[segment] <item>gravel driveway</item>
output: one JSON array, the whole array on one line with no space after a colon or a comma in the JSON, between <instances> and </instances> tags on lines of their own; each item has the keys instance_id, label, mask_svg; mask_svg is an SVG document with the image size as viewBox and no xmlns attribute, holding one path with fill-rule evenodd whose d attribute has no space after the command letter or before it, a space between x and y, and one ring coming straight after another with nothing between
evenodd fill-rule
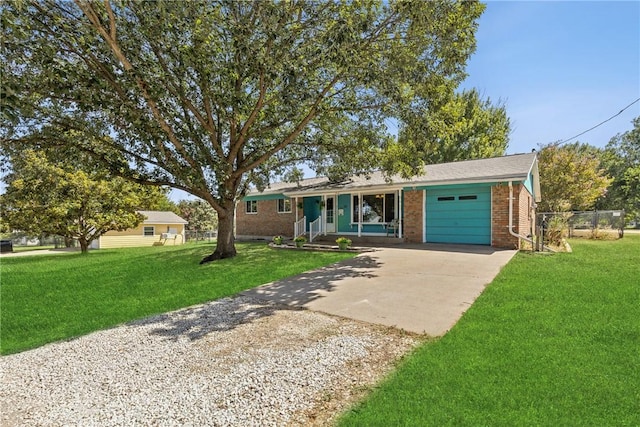
<instances>
[{"instance_id":1,"label":"gravel driveway","mask_svg":"<svg viewBox=\"0 0 640 427\"><path fill-rule=\"evenodd\" d=\"M394 329L304 310L291 309L246 297L225 299L145 319L71 340L0 358L1 385L0 396L1 426L237 426L328 425L335 415L366 394L367 390L393 368L395 362L418 343L419 339Z\"/></svg>"}]
</instances>

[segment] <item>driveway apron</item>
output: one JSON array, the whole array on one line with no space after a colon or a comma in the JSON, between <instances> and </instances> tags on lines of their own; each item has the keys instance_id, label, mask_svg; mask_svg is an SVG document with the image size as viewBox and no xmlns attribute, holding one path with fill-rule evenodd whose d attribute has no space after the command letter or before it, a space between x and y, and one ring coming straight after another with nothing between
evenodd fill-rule
<instances>
[{"instance_id":1,"label":"driveway apron","mask_svg":"<svg viewBox=\"0 0 640 427\"><path fill-rule=\"evenodd\" d=\"M377 324L399 328L410 332L442 337L453 326L503 267L515 254L516 250L498 250L483 246L434 244L425 244L386 248L378 248L349 260L269 284L247 291L242 294L281 304L298 307Z\"/></svg>"}]
</instances>

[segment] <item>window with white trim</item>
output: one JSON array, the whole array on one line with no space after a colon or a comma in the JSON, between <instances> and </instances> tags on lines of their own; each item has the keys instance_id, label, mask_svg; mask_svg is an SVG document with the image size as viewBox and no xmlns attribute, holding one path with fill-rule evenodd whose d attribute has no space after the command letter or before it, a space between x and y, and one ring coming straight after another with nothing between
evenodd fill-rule
<instances>
[{"instance_id":1,"label":"window with white trim","mask_svg":"<svg viewBox=\"0 0 640 427\"><path fill-rule=\"evenodd\" d=\"M257 212L257 201L255 200L248 200L247 202L246 200L246 205L245 212L248 214L256 214Z\"/></svg>"},{"instance_id":2,"label":"window with white trim","mask_svg":"<svg viewBox=\"0 0 640 427\"><path fill-rule=\"evenodd\" d=\"M153 237L155 234L155 227L153 226L144 226L143 229L143 236Z\"/></svg>"},{"instance_id":3,"label":"window with white trim","mask_svg":"<svg viewBox=\"0 0 640 427\"><path fill-rule=\"evenodd\" d=\"M360 203L358 194L352 197L353 205L352 223L358 223L360 218L360 210L362 210L362 223L391 223L395 218L395 208L396 193L380 193L376 194L362 194L362 203Z\"/></svg>"},{"instance_id":4,"label":"window with white trim","mask_svg":"<svg viewBox=\"0 0 640 427\"><path fill-rule=\"evenodd\" d=\"M278 199L277 202L277 212L280 213L290 213L292 212L292 208L291 199L283 198L285 199Z\"/></svg>"}]
</instances>

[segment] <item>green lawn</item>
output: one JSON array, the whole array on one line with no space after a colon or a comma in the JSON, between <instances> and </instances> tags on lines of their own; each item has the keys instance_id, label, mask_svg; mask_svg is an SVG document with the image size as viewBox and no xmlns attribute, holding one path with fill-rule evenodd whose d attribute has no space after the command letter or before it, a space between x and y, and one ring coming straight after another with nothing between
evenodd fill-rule
<instances>
[{"instance_id":1,"label":"green lawn","mask_svg":"<svg viewBox=\"0 0 640 427\"><path fill-rule=\"evenodd\" d=\"M343 426L640 426L640 235L629 235L618 241L572 240L574 254L538 255L520 253L504 269L453 329L441 339L427 342L401 363L398 369L361 404L345 414L338 423Z\"/></svg>"},{"instance_id":2,"label":"green lawn","mask_svg":"<svg viewBox=\"0 0 640 427\"><path fill-rule=\"evenodd\" d=\"M0 262L0 353L7 354L29 349L54 341L81 335L143 317L221 298L265 283L296 274L354 256L350 253L273 250L262 244L237 243L238 257L198 266L199 260L214 249L213 243L180 246L103 250L87 254L43 255L3 258Z\"/></svg>"},{"instance_id":3,"label":"green lawn","mask_svg":"<svg viewBox=\"0 0 640 427\"><path fill-rule=\"evenodd\" d=\"M16 252L21 252L39 250L46 250L55 249L55 245L35 246L17 246L13 245L13 251Z\"/></svg>"}]
</instances>

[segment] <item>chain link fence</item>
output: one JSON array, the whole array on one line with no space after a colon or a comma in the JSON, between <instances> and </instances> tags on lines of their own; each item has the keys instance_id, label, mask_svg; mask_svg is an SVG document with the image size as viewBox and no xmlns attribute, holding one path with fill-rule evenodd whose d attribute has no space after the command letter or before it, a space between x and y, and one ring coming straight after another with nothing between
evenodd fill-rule
<instances>
[{"instance_id":1,"label":"chain link fence","mask_svg":"<svg viewBox=\"0 0 640 427\"><path fill-rule=\"evenodd\" d=\"M183 233L185 233L185 242L194 241L192 242L199 241L215 241L217 238L217 231L213 230L203 231L199 231L187 230Z\"/></svg>"},{"instance_id":2,"label":"chain link fence","mask_svg":"<svg viewBox=\"0 0 640 427\"><path fill-rule=\"evenodd\" d=\"M569 238L582 237L598 239L611 238L622 238L624 234L625 218L625 214L624 210L606 210L602 211L584 211L562 212L546 212L537 214L537 229L538 235L542 237L541 241L546 244L555 245L559 245L563 238Z\"/></svg>"}]
</instances>

